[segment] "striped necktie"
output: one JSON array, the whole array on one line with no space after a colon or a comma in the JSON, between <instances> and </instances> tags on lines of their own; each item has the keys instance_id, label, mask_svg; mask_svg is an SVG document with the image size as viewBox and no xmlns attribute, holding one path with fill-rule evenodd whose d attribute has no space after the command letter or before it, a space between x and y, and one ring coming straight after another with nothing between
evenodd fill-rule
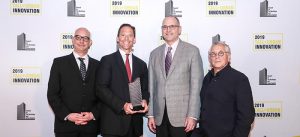
<instances>
[{"instance_id":1,"label":"striped necktie","mask_svg":"<svg viewBox=\"0 0 300 137\"><path fill-rule=\"evenodd\" d=\"M172 60L172 52L171 54L172 47L168 47L168 49L165 60L165 66L166 76L168 76L168 72L170 68Z\"/></svg>"}]
</instances>

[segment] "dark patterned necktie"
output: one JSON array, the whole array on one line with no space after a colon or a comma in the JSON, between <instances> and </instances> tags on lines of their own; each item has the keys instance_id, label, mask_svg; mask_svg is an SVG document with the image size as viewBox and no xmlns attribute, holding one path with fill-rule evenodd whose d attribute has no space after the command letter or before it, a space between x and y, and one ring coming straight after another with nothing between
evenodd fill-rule
<instances>
[{"instance_id":1,"label":"dark patterned necktie","mask_svg":"<svg viewBox=\"0 0 300 137\"><path fill-rule=\"evenodd\" d=\"M80 61L80 70L82 77L83 81L85 81L86 75L86 66L84 62L84 58L78 58Z\"/></svg>"},{"instance_id":2,"label":"dark patterned necktie","mask_svg":"<svg viewBox=\"0 0 300 137\"><path fill-rule=\"evenodd\" d=\"M166 77L168 74L168 72L170 68L172 60L172 52L171 54L172 47L168 47L168 49L165 60L165 65Z\"/></svg>"}]
</instances>

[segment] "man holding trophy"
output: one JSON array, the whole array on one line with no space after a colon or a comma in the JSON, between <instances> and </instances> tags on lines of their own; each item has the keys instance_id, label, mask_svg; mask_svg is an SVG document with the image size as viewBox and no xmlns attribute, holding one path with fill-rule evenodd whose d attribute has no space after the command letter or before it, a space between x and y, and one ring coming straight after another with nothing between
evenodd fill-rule
<instances>
[{"instance_id":1,"label":"man holding trophy","mask_svg":"<svg viewBox=\"0 0 300 137\"><path fill-rule=\"evenodd\" d=\"M110 55L107 55L101 58L100 65L99 69L97 73L96 87L97 91L97 96L103 104L101 108L100 115L100 132L103 137L139 137L143 135L143 116L148 110L148 105L147 103L149 99L148 84L148 72L146 63L134 55L132 54L133 50L132 48L136 41L135 36L135 27L129 24L123 24L119 27L117 38L118 50Z\"/></svg>"}]
</instances>

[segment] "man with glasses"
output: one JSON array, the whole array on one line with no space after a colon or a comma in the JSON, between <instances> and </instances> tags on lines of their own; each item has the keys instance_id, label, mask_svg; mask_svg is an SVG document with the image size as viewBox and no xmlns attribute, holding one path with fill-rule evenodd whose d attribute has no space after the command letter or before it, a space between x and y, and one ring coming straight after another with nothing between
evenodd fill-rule
<instances>
[{"instance_id":1,"label":"man with glasses","mask_svg":"<svg viewBox=\"0 0 300 137\"><path fill-rule=\"evenodd\" d=\"M55 120L54 131L56 137L96 137L98 133L98 123L99 107L100 105L97 99L94 86L95 82L96 71L100 62L88 56L88 51L92 44L92 40L90 38L90 32L85 28L78 28L75 32L72 42L74 47L74 51L70 54L62 57L56 58L54 60L51 68L47 94L48 101L53 111L55 116Z\"/></svg>"},{"instance_id":2,"label":"man with glasses","mask_svg":"<svg viewBox=\"0 0 300 137\"><path fill-rule=\"evenodd\" d=\"M255 111L254 109L252 93L249 81L246 75L234 69L230 66L231 52L229 46L223 42L217 42L212 45L209 51L209 61L212 68L207 74L204 79L203 84L201 91L201 110L199 126L198 133L202 134L194 137L248 137L251 127L252 122L254 121Z\"/></svg>"},{"instance_id":3,"label":"man with glasses","mask_svg":"<svg viewBox=\"0 0 300 137\"><path fill-rule=\"evenodd\" d=\"M202 60L198 48L190 44L179 39L181 32L181 27L178 18L173 16L169 16L164 18L161 29L162 29L162 35L165 43L152 51L149 60L149 88L150 94L148 118L148 126L151 132L156 133L156 137L188 137L191 135L191 131L195 128L196 122L199 118L200 110L200 92L203 76L203 71Z\"/></svg>"}]
</instances>

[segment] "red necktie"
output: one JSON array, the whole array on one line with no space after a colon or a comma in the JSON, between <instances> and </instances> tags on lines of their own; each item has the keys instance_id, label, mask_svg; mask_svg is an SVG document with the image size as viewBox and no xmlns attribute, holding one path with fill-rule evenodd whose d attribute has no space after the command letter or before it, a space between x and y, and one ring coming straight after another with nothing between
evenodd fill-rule
<instances>
[{"instance_id":1,"label":"red necktie","mask_svg":"<svg viewBox=\"0 0 300 137\"><path fill-rule=\"evenodd\" d=\"M126 69L128 77L129 82L131 82L131 72L129 60L129 54L126 54L126 61L125 66L126 64Z\"/></svg>"}]
</instances>

